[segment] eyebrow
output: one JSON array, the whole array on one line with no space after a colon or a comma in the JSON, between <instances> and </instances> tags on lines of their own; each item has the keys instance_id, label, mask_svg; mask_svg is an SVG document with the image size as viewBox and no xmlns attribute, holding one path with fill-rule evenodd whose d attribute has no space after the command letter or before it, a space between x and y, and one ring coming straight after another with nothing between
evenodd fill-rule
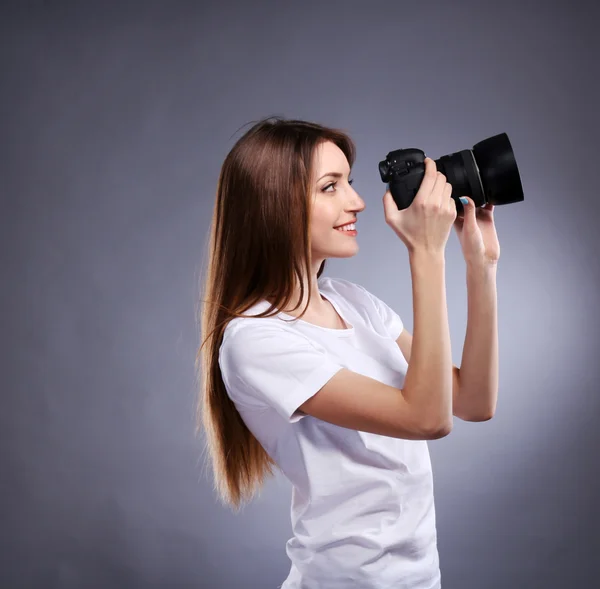
<instances>
[{"instance_id":1,"label":"eyebrow","mask_svg":"<svg viewBox=\"0 0 600 589\"><path fill-rule=\"evenodd\" d=\"M320 177L317 181L319 181L324 178L328 176L334 177L337 178L342 178L344 175L338 172L330 172ZM350 170L348 175L352 174L352 170Z\"/></svg>"}]
</instances>

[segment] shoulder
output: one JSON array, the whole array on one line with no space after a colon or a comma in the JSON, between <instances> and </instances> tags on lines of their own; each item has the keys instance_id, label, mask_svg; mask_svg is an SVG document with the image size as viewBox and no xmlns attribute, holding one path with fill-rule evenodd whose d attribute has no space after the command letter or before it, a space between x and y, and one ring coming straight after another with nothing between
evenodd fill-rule
<instances>
[{"instance_id":1,"label":"shoulder","mask_svg":"<svg viewBox=\"0 0 600 589\"><path fill-rule=\"evenodd\" d=\"M224 332L224 340L235 335L238 340L237 333L244 334L240 337L244 338L251 334L256 334L267 333L271 334L284 333L288 326L287 320L281 317L277 312L270 316L258 317L259 314L269 311L270 305L266 300L261 300L242 313L242 316L230 318L226 325Z\"/></svg>"},{"instance_id":2,"label":"shoulder","mask_svg":"<svg viewBox=\"0 0 600 589\"><path fill-rule=\"evenodd\" d=\"M244 317L232 319L225 328L221 345L221 353L225 351L227 355L232 355L239 359L244 358L250 358L256 355L261 356L268 354L281 354L291 349L298 349L298 347L319 347L312 340L282 319L277 317Z\"/></svg>"},{"instance_id":3,"label":"shoulder","mask_svg":"<svg viewBox=\"0 0 600 589\"><path fill-rule=\"evenodd\" d=\"M298 330L277 319L265 318L237 318L229 323L225 330L218 354L218 363L223 381L231 394L244 405L256 408L265 408L265 403L277 406L278 396L287 388L295 389L298 385L326 371L334 369L334 364L329 358L326 349L317 342L312 340ZM252 398L252 392L258 394L259 402Z\"/></svg>"}]
</instances>

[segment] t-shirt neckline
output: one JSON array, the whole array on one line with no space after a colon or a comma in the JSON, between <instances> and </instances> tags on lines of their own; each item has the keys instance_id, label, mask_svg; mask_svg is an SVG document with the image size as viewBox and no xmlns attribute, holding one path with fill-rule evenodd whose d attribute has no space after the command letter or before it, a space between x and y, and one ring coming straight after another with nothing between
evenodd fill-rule
<instances>
[{"instance_id":1,"label":"t-shirt neckline","mask_svg":"<svg viewBox=\"0 0 600 589\"><path fill-rule=\"evenodd\" d=\"M279 311L278 314L302 323L316 329L339 336L351 336L355 331L354 323L350 323L345 315L341 310L337 302L332 298L330 294L324 295L322 288L319 288L319 292L322 297L329 301L343 320L345 324L352 326L344 329L324 327L317 325L296 317L287 314L283 312Z\"/></svg>"}]
</instances>

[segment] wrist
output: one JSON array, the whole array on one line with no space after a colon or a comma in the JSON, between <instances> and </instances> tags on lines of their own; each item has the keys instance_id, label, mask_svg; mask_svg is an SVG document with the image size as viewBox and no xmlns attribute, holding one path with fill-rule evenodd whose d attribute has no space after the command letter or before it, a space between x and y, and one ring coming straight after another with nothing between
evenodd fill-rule
<instances>
[{"instance_id":1,"label":"wrist","mask_svg":"<svg viewBox=\"0 0 600 589\"><path fill-rule=\"evenodd\" d=\"M409 251L409 261L412 263L416 262L419 263L423 261L427 263L438 263L445 264L445 255L444 251L432 250L434 251L423 248L415 248L410 250Z\"/></svg>"},{"instance_id":2,"label":"wrist","mask_svg":"<svg viewBox=\"0 0 600 589\"><path fill-rule=\"evenodd\" d=\"M492 272L496 270L498 265L498 261L479 260L477 261L467 261L466 264L467 272L484 272L488 271Z\"/></svg>"}]
</instances>

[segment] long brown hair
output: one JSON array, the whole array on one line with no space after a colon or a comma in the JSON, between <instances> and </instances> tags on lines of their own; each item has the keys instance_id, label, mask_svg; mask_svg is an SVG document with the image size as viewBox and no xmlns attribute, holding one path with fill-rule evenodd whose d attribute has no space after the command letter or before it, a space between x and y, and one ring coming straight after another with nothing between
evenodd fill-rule
<instances>
[{"instance_id":1,"label":"long brown hair","mask_svg":"<svg viewBox=\"0 0 600 589\"><path fill-rule=\"evenodd\" d=\"M205 430L205 449L211 459L215 490L222 503L238 511L242 503L251 500L277 465L246 426L226 391L218 363L219 351L226 325L231 319L238 317L260 300L270 300L271 306L256 317L271 317L289 304L296 288L300 287L300 301L304 296L304 279L310 278L310 226L313 171L313 155L320 142L331 141L343 151L351 168L355 159L355 144L344 131L310 122L274 116L259 120L235 143L223 162L218 179L207 253L201 309L197 309L202 342L198 349L195 362L198 391L195 434ZM326 267L324 260L317 273L317 279Z\"/></svg>"}]
</instances>

